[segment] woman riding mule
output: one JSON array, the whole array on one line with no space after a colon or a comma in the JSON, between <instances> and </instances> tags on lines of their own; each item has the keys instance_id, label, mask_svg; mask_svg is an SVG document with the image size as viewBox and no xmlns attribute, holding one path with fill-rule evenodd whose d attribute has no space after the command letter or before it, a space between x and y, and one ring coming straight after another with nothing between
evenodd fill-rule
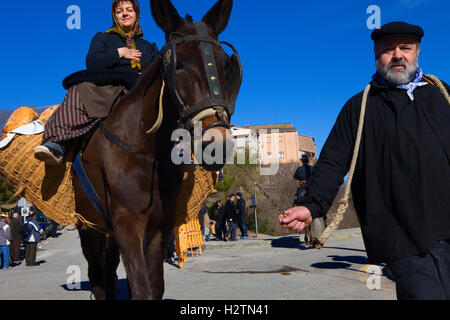
<instances>
[{"instance_id":1,"label":"woman riding mule","mask_svg":"<svg viewBox=\"0 0 450 320\"><path fill-rule=\"evenodd\" d=\"M35 147L35 157L52 165L57 165L61 163L67 150L75 139L82 137L92 129L101 119L106 117L117 102L124 95L133 87L143 72L151 63L159 52L156 46L143 39L143 32L139 25L140 8L137 0L114 0L112 6L113 27L104 33L98 32L92 40L86 59L87 70L81 71L71 75L64 80L63 85L68 91L62 104L54 113L46 125L42 145Z\"/></svg>"},{"instance_id":2,"label":"woman riding mule","mask_svg":"<svg viewBox=\"0 0 450 320\"><path fill-rule=\"evenodd\" d=\"M98 206L90 201L83 189L77 175L71 175L78 221L77 227L84 256L88 263L88 277L95 299L115 299L118 280L116 269L122 260L129 282L130 295L134 299L162 299L164 291L164 256L178 213L188 212L188 202L179 202L181 191L193 193L193 180L183 178L189 170L173 162L178 141L173 135L181 131L200 136L201 145L199 149L220 151L217 141L223 140L225 146L231 145L230 122L242 78L242 70L237 51L230 58L217 38L227 25L232 9L232 0L219 0L199 22L194 22L192 17L181 18L169 0L150 0L154 20L165 33L166 45L146 69L131 90L117 102L106 119L102 119L83 149L82 153L76 157L98 198ZM205 170L216 171L225 165L225 153L217 152L212 162L198 160Z\"/></svg>"}]
</instances>

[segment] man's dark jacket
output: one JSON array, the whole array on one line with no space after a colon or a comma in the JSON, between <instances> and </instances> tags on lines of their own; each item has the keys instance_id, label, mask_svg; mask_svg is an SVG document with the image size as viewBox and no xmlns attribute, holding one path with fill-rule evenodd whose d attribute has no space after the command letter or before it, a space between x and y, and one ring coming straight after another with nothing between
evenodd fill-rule
<instances>
[{"instance_id":1,"label":"man's dark jacket","mask_svg":"<svg viewBox=\"0 0 450 320\"><path fill-rule=\"evenodd\" d=\"M127 47L126 40L117 34L109 34L99 32L94 37L91 42L90 48L86 58L86 62L87 70L80 71L73 74L64 79L63 84L64 88L67 89L77 84L84 82L90 82L99 86L110 85L120 85L130 89L134 86L137 81L139 76L151 63L158 54L157 46L148 42L140 37L135 38L136 49L141 51L142 55L140 59L141 65L141 70L131 68L131 60L120 57L117 49L123 47Z\"/></svg>"},{"instance_id":2,"label":"man's dark jacket","mask_svg":"<svg viewBox=\"0 0 450 320\"><path fill-rule=\"evenodd\" d=\"M243 198L239 198L236 205L237 212L237 216L244 216L245 218L246 206L245 201Z\"/></svg>"},{"instance_id":3,"label":"man's dark jacket","mask_svg":"<svg viewBox=\"0 0 450 320\"><path fill-rule=\"evenodd\" d=\"M399 258L422 254L429 251L435 241L450 238L450 105L436 86L429 84L415 89L413 94L415 99L411 101L405 90L384 86L372 80L372 87L369 94L362 140L352 186L353 199L362 231L369 262L373 264L393 261ZM319 161L315 167L311 178L306 185L306 195L300 199L300 203L311 211L313 218L322 216L326 214L349 168L353 152L361 106L362 92L349 100L341 111L333 128L321 152Z\"/></svg>"},{"instance_id":4,"label":"man's dark jacket","mask_svg":"<svg viewBox=\"0 0 450 320\"><path fill-rule=\"evenodd\" d=\"M236 223L237 221L237 217L236 206L229 200L227 200L225 206L225 214L227 218L227 221L230 221L230 218L232 221L230 222Z\"/></svg>"}]
</instances>

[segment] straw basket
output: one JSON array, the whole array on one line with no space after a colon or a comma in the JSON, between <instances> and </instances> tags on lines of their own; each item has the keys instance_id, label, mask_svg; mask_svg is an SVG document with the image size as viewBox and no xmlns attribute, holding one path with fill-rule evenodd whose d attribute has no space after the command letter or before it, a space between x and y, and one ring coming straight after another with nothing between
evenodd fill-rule
<instances>
[{"instance_id":1,"label":"straw basket","mask_svg":"<svg viewBox=\"0 0 450 320\"><path fill-rule=\"evenodd\" d=\"M62 166L48 166L33 157L34 147L41 144L43 134L29 136L16 135L12 142L5 148L0 150L0 175L7 180L10 185L17 190L16 197L23 196L47 216L64 226L70 225L74 226L80 218L80 213L75 212L75 196L72 183L73 175L71 162L67 162ZM180 225L196 218L202 204L210 195L216 193L213 187L216 180L216 175L209 172L200 167L186 167L180 196L177 201L177 209L176 224ZM44 125L58 106L53 106L42 113L40 119Z\"/></svg>"}]
</instances>

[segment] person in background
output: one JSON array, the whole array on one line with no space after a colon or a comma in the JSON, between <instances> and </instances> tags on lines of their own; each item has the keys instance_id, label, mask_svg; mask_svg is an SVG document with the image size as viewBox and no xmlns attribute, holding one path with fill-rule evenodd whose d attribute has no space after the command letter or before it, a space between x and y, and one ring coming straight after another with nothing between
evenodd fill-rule
<instances>
[{"instance_id":1,"label":"person in background","mask_svg":"<svg viewBox=\"0 0 450 320\"><path fill-rule=\"evenodd\" d=\"M12 238L10 247L11 255L11 259L13 263L19 263L20 261L20 248L22 244L22 236L23 238L22 229L22 224L20 220L20 216L17 212L13 212L13 218L12 216L10 225L11 231L11 236Z\"/></svg>"},{"instance_id":2,"label":"person in background","mask_svg":"<svg viewBox=\"0 0 450 320\"><path fill-rule=\"evenodd\" d=\"M207 204L203 204L200 209L198 213L198 218L201 229L201 233L202 237L204 236L205 232L205 228L204 224L205 218L205 214L206 214L208 209L206 205Z\"/></svg>"},{"instance_id":3,"label":"person in background","mask_svg":"<svg viewBox=\"0 0 450 320\"><path fill-rule=\"evenodd\" d=\"M175 265L175 254L176 250L175 245L175 238L174 231L172 230L168 245L166 249L165 260L165 262L173 265L174 263Z\"/></svg>"},{"instance_id":4,"label":"person in background","mask_svg":"<svg viewBox=\"0 0 450 320\"><path fill-rule=\"evenodd\" d=\"M246 206L245 201L242 197L242 193L238 192L236 194L237 201L236 205L237 213L237 221L239 228L241 232L241 236L240 239L248 239L247 227L246 224L245 220L246 214Z\"/></svg>"},{"instance_id":5,"label":"person in background","mask_svg":"<svg viewBox=\"0 0 450 320\"><path fill-rule=\"evenodd\" d=\"M230 194L227 201L225 205L225 210L226 220L228 225L228 229L225 235L224 241L225 240L226 241L230 240L233 241L237 240L236 237L236 225L237 221L236 208L234 202L236 198L235 194ZM231 238L229 237L230 235L231 233Z\"/></svg>"},{"instance_id":6,"label":"person in background","mask_svg":"<svg viewBox=\"0 0 450 320\"><path fill-rule=\"evenodd\" d=\"M226 221L225 208L223 204L222 200L218 200L217 203L217 209L218 213L216 223L215 229L216 233L216 239L219 240L223 240L225 235L227 231Z\"/></svg>"},{"instance_id":7,"label":"person in background","mask_svg":"<svg viewBox=\"0 0 450 320\"><path fill-rule=\"evenodd\" d=\"M295 173L293 178L299 181L299 186L298 184L294 200L294 206L298 206L300 199L304 196L306 191L305 186L307 182L310 178L312 174L313 170L313 166L309 165L310 157L304 153L301 158L302 165L298 167ZM317 246L319 242L318 239L324 230L326 225L326 216L314 219L312 223L307 227L303 230L304 234L304 243L306 247L313 246L313 247Z\"/></svg>"},{"instance_id":8,"label":"person in background","mask_svg":"<svg viewBox=\"0 0 450 320\"><path fill-rule=\"evenodd\" d=\"M6 222L6 220L8 216L4 213L0 211L0 253L3 258L3 262L1 266L3 270L4 269L9 269L10 267L9 263L10 261L10 248L11 234L10 227Z\"/></svg>"},{"instance_id":9,"label":"person in background","mask_svg":"<svg viewBox=\"0 0 450 320\"><path fill-rule=\"evenodd\" d=\"M37 266L36 262L37 244L41 242L40 233L42 230L39 225L35 218L35 213L32 209L27 220L23 226L24 234L25 238L24 241L26 249L26 266Z\"/></svg>"}]
</instances>

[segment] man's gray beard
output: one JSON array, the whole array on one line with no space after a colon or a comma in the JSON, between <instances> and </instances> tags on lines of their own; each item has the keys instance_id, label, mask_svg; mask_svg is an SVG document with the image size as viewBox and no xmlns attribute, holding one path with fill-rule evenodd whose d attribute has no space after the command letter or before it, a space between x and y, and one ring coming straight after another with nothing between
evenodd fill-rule
<instances>
[{"instance_id":1,"label":"man's gray beard","mask_svg":"<svg viewBox=\"0 0 450 320\"><path fill-rule=\"evenodd\" d=\"M408 64L406 61L402 60L390 63L386 66L382 65L379 59L376 59L376 68L378 73L386 80L391 83L396 84L405 84L411 82L415 77L416 70L418 66L418 57L412 64ZM404 70L400 71L391 69L391 67L397 65L402 65L406 67Z\"/></svg>"}]
</instances>

